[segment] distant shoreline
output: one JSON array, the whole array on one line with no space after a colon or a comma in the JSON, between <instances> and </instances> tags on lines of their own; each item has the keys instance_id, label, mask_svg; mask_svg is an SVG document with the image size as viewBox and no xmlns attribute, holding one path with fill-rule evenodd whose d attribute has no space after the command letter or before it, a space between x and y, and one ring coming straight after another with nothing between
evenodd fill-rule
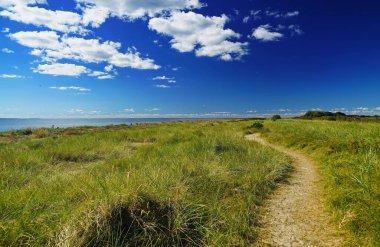
<instances>
[{"instance_id":1,"label":"distant shoreline","mask_svg":"<svg viewBox=\"0 0 380 247\"><path fill-rule=\"evenodd\" d=\"M242 118L0 118L0 132L5 132L15 130L20 130L30 128L53 128L51 127L58 128L80 127L87 126L105 126L114 125L146 123L159 123L164 122L187 121L215 120L240 119Z\"/></svg>"}]
</instances>

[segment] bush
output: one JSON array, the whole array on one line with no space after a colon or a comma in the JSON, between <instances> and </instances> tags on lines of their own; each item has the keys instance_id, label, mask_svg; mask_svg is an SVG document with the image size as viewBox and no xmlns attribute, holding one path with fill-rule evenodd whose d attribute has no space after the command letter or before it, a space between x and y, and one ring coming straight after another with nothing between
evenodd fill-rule
<instances>
[{"instance_id":1,"label":"bush","mask_svg":"<svg viewBox=\"0 0 380 247\"><path fill-rule=\"evenodd\" d=\"M273 115L271 119L272 121L276 121L281 119L281 116L279 115Z\"/></svg>"},{"instance_id":2,"label":"bush","mask_svg":"<svg viewBox=\"0 0 380 247\"><path fill-rule=\"evenodd\" d=\"M26 128L28 129L18 130L17 129L16 134L19 135L31 135L33 133L31 128Z\"/></svg>"},{"instance_id":3,"label":"bush","mask_svg":"<svg viewBox=\"0 0 380 247\"><path fill-rule=\"evenodd\" d=\"M257 122L253 123L250 127L251 128L258 129L262 129L264 127L263 123L259 122Z\"/></svg>"},{"instance_id":4,"label":"bush","mask_svg":"<svg viewBox=\"0 0 380 247\"><path fill-rule=\"evenodd\" d=\"M33 132L34 135L36 135L36 137L40 138L44 138L48 136L49 135L49 131L45 128L37 128L39 129L34 129Z\"/></svg>"}]
</instances>

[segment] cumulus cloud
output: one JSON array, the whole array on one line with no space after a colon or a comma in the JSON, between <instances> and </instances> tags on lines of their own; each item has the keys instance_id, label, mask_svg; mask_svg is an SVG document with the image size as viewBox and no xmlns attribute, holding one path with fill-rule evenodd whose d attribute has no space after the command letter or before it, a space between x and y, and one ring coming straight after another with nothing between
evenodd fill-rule
<instances>
[{"instance_id":1,"label":"cumulus cloud","mask_svg":"<svg viewBox=\"0 0 380 247\"><path fill-rule=\"evenodd\" d=\"M241 35L230 29L225 29L224 26L228 20L227 16L223 15L220 17L215 16L211 17L205 16L192 12L177 12L172 13L169 17L158 17L150 19L149 24L150 29L162 34L167 35L172 37L171 43L171 47L181 52L190 52L195 51L196 56L200 56L217 57L223 60L229 60L240 59L242 56L247 54L247 49L248 43L234 42L229 40L240 38Z\"/></svg>"},{"instance_id":2,"label":"cumulus cloud","mask_svg":"<svg viewBox=\"0 0 380 247\"><path fill-rule=\"evenodd\" d=\"M253 30L253 32L251 36L252 37L258 40L265 41L277 41L284 36L280 33L275 31L272 31L272 28L269 24L260 26Z\"/></svg>"},{"instance_id":3,"label":"cumulus cloud","mask_svg":"<svg viewBox=\"0 0 380 247\"><path fill-rule=\"evenodd\" d=\"M132 19L141 18L146 16L153 17L158 14L168 11L188 9L201 8L203 5L197 0L144 0L146 1L138 0L75 0L79 3L87 6L99 8L107 10L111 15L119 17L125 19L125 18Z\"/></svg>"},{"instance_id":4,"label":"cumulus cloud","mask_svg":"<svg viewBox=\"0 0 380 247\"><path fill-rule=\"evenodd\" d=\"M1 51L4 53L10 54L14 53L14 51L10 49L6 48L3 48Z\"/></svg>"},{"instance_id":5,"label":"cumulus cloud","mask_svg":"<svg viewBox=\"0 0 380 247\"><path fill-rule=\"evenodd\" d=\"M83 66L79 66L74 64L62 63L56 63L52 64L46 64L38 65L38 67L33 70L36 73L51 75L58 76L79 76L83 74L89 73L89 69Z\"/></svg>"},{"instance_id":6,"label":"cumulus cloud","mask_svg":"<svg viewBox=\"0 0 380 247\"><path fill-rule=\"evenodd\" d=\"M88 92L92 90L87 88L75 86L64 87L66 86L56 87L54 86L49 88L53 90L58 90L65 91L70 90L84 92Z\"/></svg>"},{"instance_id":7,"label":"cumulus cloud","mask_svg":"<svg viewBox=\"0 0 380 247\"><path fill-rule=\"evenodd\" d=\"M87 31L81 26L82 19L81 15L73 12L63 11L58 10L54 11L39 7L35 6L29 6L28 4L34 3L37 1L12 1L15 3L11 5L6 5L5 10L0 11L0 16L8 17L11 20L23 23L37 26L46 27L53 30L60 31L65 33L72 32L78 32L82 33Z\"/></svg>"},{"instance_id":8,"label":"cumulus cloud","mask_svg":"<svg viewBox=\"0 0 380 247\"><path fill-rule=\"evenodd\" d=\"M99 63L104 62L117 67L128 67L136 69L159 69L161 66L156 65L152 59L141 57L139 52L134 48L129 48L127 53L120 53L121 43L109 41L102 42L98 39L87 39L75 37L63 36L59 36L55 31L43 31L39 32L31 31L26 32L19 32L8 35L20 44L34 49L30 54L41 57L43 61L53 62L57 62L58 60L67 59L85 62L88 63ZM113 67L107 67L112 70Z\"/></svg>"},{"instance_id":9,"label":"cumulus cloud","mask_svg":"<svg viewBox=\"0 0 380 247\"><path fill-rule=\"evenodd\" d=\"M59 50L63 48L59 40L59 37L56 32L52 31L43 31L39 32L35 31L28 31L26 32L23 31L15 33L9 35L10 38L16 41L20 44L27 47L32 48L40 49ZM35 51L35 54L37 54L37 51Z\"/></svg>"},{"instance_id":10,"label":"cumulus cloud","mask_svg":"<svg viewBox=\"0 0 380 247\"><path fill-rule=\"evenodd\" d=\"M103 24L108 17L109 15L109 11L108 9L104 7L94 6L87 6L81 9L83 10L82 23L86 26L91 25L92 27L97 28L102 24Z\"/></svg>"}]
</instances>

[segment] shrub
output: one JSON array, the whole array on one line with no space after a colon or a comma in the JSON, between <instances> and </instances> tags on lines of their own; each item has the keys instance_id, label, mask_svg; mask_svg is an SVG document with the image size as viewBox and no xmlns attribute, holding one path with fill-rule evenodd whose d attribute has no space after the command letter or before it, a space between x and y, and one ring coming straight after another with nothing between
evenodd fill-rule
<instances>
[{"instance_id":1,"label":"shrub","mask_svg":"<svg viewBox=\"0 0 380 247\"><path fill-rule=\"evenodd\" d=\"M34 135L36 135L36 137L40 138L44 138L48 136L49 135L49 131L45 128L37 128L39 129L34 129L33 132Z\"/></svg>"},{"instance_id":2,"label":"shrub","mask_svg":"<svg viewBox=\"0 0 380 247\"><path fill-rule=\"evenodd\" d=\"M273 115L271 119L272 121L276 121L281 119L281 116L279 115Z\"/></svg>"},{"instance_id":3,"label":"shrub","mask_svg":"<svg viewBox=\"0 0 380 247\"><path fill-rule=\"evenodd\" d=\"M33 133L31 128L26 128L28 129L17 130L16 133L18 135L31 135Z\"/></svg>"},{"instance_id":4,"label":"shrub","mask_svg":"<svg viewBox=\"0 0 380 247\"><path fill-rule=\"evenodd\" d=\"M263 123L259 122L257 122L253 123L250 127L251 128L258 129L262 129L264 127Z\"/></svg>"}]
</instances>

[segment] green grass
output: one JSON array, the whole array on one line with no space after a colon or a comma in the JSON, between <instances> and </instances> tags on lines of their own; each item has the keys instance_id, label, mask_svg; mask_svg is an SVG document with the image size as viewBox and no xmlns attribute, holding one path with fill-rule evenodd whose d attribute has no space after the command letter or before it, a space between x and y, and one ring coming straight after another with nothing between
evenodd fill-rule
<instances>
[{"instance_id":1,"label":"green grass","mask_svg":"<svg viewBox=\"0 0 380 247\"><path fill-rule=\"evenodd\" d=\"M282 154L244 139L243 127L253 123L242 121L202 121L155 124L143 124L136 126L90 127L53 130L33 130L26 135L20 132L0 133L0 246L141 246L157 245L162 246L207 246L251 245L257 236L257 224L260 206L265 198L275 187L277 182L285 177L290 167L290 160Z\"/></svg>"},{"instance_id":2,"label":"green grass","mask_svg":"<svg viewBox=\"0 0 380 247\"><path fill-rule=\"evenodd\" d=\"M359 246L377 246L380 242L380 124L374 123L361 123L291 120L282 120L277 122L265 122L267 130L263 135L270 141L302 150L311 155L320 163L321 171L325 184L329 204L340 226L346 228L353 237L347 241L348 245Z\"/></svg>"}]
</instances>

